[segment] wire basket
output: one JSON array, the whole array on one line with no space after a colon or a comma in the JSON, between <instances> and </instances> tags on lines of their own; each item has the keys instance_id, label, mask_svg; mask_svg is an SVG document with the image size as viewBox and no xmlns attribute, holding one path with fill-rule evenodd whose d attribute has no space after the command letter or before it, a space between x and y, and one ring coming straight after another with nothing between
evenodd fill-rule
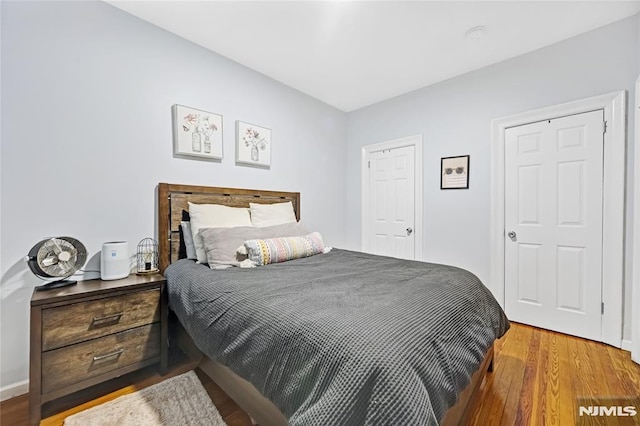
<instances>
[{"instance_id":1,"label":"wire basket","mask_svg":"<svg viewBox=\"0 0 640 426\"><path fill-rule=\"evenodd\" d=\"M145 238L138 243L137 248L137 274L150 274L159 272L158 263L159 255L158 248L158 244L153 238Z\"/></svg>"}]
</instances>

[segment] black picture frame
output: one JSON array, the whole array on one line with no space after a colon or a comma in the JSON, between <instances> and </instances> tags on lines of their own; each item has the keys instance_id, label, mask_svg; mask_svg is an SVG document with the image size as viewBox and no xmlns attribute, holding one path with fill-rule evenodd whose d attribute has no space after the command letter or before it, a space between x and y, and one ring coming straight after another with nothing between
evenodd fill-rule
<instances>
[{"instance_id":1,"label":"black picture frame","mask_svg":"<svg viewBox=\"0 0 640 426\"><path fill-rule=\"evenodd\" d=\"M442 157L441 159L440 190L459 189L469 189L470 161L470 155L461 155L463 156Z\"/></svg>"}]
</instances>

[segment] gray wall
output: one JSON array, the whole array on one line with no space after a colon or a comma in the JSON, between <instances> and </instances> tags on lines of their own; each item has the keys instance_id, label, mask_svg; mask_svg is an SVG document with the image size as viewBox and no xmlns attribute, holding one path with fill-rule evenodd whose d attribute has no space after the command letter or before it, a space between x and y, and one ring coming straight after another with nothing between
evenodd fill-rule
<instances>
[{"instance_id":1,"label":"gray wall","mask_svg":"<svg viewBox=\"0 0 640 426\"><path fill-rule=\"evenodd\" d=\"M29 300L34 285L40 284L22 260L32 245L45 236L70 235L84 242L93 258L86 269L96 269L100 264L97 255L104 241L128 240L133 248L141 238L154 235L155 211L155 186L161 182L298 191L302 192L302 219L310 229L319 230L330 245L344 246L345 223L344 210L346 167L346 114L102 2L1 2L1 76L2 104L0 265L1 269L1 358L0 385L4 387L28 379ZM171 104L180 103L224 115L224 158L222 163L172 158ZM272 128L272 167L268 170L234 165L234 124L237 119Z\"/></svg>"},{"instance_id":2,"label":"gray wall","mask_svg":"<svg viewBox=\"0 0 640 426\"><path fill-rule=\"evenodd\" d=\"M631 105L639 64L638 18L634 16L619 22L510 60L472 72L348 114L347 185L347 237L349 246L358 250L361 246L361 193L360 160L361 146L416 134L424 134L424 260L460 266L473 272L489 285L490 267L490 160L491 120L525 111L615 91L628 90ZM440 157L471 154L470 190L440 191L439 186ZM628 144L628 201L632 201L633 181L633 145ZM630 284L626 289L626 300L624 337L630 339ZM631 230L632 202L627 207L627 232ZM626 282L631 283L631 267L627 261ZM633 124L629 124L629 141L633 141ZM631 236L628 232L627 245L630 257Z\"/></svg>"}]
</instances>

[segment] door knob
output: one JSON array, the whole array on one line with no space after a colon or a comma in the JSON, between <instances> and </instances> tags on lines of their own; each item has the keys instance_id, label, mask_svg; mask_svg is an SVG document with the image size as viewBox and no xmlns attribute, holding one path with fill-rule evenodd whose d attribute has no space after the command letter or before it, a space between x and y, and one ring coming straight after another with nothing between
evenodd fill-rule
<instances>
[{"instance_id":1,"label":"door knob","mask_svg":"<svg viewBox=\"0 0 640 426\"><path fill-rule=\"evenodd\" d=\"M406 228L407 236L410 236L412 234L413 230L411 227L407 227L409 228Z\"/></svg>"},{"instance_id":2,"label":"door knob","mask_svg":"<svg viewBox=\"0 0 640 426\"><path fill-rule=\"evenodd\" d=\"M512 239L516 238L517 235L516 232L512 231L509 231L507 235L508 237Z\"/></svg>"}]
</instances>

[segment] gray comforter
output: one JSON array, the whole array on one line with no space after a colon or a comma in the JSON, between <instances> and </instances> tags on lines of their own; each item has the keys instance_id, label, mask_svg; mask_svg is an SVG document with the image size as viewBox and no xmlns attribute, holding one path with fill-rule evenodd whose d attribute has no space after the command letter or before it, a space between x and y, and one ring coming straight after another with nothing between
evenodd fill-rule
<instances>
[{"instance_id":1,"label":"gray comforter","mask_svg":"<svg viewBox=\"0 0 640 426\"><path fill-rule=\"evenodd\" d=\"M506 332L509 326L505 315L487 288L472 273L455 267L402 260L335 249L327 254L250 269L213 270L188 260L177 261L166 270L170 305L199 348L208 355L250 382L282 411L292 425L436 425L468 382L494 340Z\"/></svg>"}]
</instances>

